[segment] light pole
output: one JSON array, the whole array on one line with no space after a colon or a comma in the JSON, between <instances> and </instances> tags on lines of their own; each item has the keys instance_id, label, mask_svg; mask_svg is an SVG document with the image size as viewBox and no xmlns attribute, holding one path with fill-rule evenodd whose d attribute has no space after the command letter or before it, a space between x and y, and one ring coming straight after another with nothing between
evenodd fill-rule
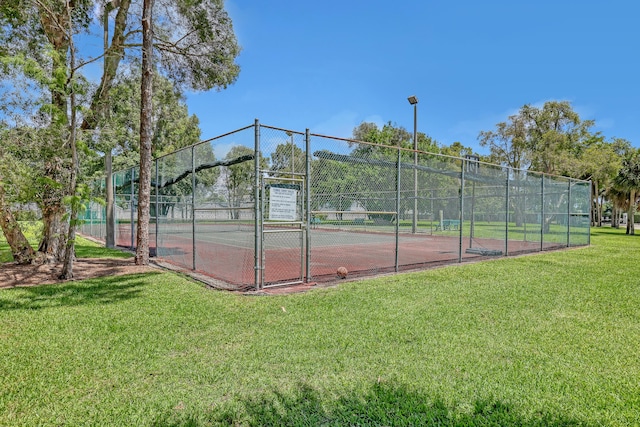
<instances>
[{"instance_id":1,"label":"light pole","mask_svg":"<svg viewBox=\"0 0 640 427\"><path fill-rule=\"evenodd\" d=\"M418 98L414 95L407 98L409 102L414 108L414 119L413 138L414 160L414 196L412 226L412 232L414 235L417 231L418 207L418 173L417 169L418 161L418 155L417 151L418 147L417 136L417 110Z\"/></svg>"}]
</instances>

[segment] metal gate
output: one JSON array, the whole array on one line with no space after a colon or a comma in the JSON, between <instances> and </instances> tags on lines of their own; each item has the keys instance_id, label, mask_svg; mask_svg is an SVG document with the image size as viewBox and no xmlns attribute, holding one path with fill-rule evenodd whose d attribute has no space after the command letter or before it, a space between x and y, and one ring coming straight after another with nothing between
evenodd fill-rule
<instances>
[{"instance_id":1,"label":"metal gate","mask_svg":"<svg viewBox=\"0 0 640 427\"><path fill-rule=\"evenodd\" d=\"M304 282L305 248L305 180L303 175L287 173L280 176L271 172L269 176L262 176L261 181L261 207L262 217L260 221L261 274L259 288L297 284Z\"/></svg>"}]
</instances>

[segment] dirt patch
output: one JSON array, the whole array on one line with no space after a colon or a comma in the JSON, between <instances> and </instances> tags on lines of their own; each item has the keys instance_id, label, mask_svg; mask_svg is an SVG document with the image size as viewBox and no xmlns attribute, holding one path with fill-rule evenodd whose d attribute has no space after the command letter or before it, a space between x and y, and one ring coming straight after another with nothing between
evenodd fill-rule
<instances>
[{"instance_id":1,"label":"dirt patch","mask_svg":"<svg viewBox=\"0 0 640 427\"><path fill-rule=\"evenodd\" d=\"M62 264L32 265L19 265L12 263L0 264L0 289L21 286L32 286L46 284L62 283L66 281L57 279L62 269ZM73 270L74 276L73 280L81 280L100 277L150 272L155 270L156 268L152 266L138 266L134 264L133 258L128 259L116 258L97 258L95 259L79 259L74 262Z\"/></svg>"}]
</instances>

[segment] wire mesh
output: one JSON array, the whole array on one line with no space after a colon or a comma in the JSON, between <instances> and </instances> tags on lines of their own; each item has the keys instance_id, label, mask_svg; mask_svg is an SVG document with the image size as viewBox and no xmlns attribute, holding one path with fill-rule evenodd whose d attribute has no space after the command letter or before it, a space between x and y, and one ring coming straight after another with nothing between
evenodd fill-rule
<instances>
[{"instance_id":1,"label":"wire mesh","mask_svg":"<svg viewBox=\"0 0 640 427\"><path fill-rule=\"evenodd\" d=\"M306 189L305 184L307 175L305 141L303 133L265 126L260 129L260 139L259 190L261 215L258 219L259 237L261 243L260 272L260 286L269 286L287 283L296 283L304 281L305 246L307 214L305 206Z\"/></svg>"},{"instance_id":2,"label":"wire mesh","mask_svg":"<svg viewBox=\"0 0 640 427\"><path fill-rule=\"evenodd\" d=\"M476 157L458 158L266 126L255 124L156 159L151 198L151 244L157 242L157 256L169 262L213 276L239 289L250 286L263 287L288 283L336 279L337 267L345 267L351 275L367 275L467 260L589 244L591 183L479 162ZM134 248L137 213L137 168L114 173L116 245ZM106 235L105 205L92 201L81 232L101 239ZM105 197L104 179L93 190L97 198Z\"/></svg>"},{"instance_id":3,"label":"wire mesh","mask_svg":"<svg viewBox=\"0 0 640 427\"><path fill-rule=\"evenodd\" d=\"M254 192L254 130L250 127L194 146L195 190L195 227L194 236L196 240L195 257L196 269L213 275L226 282L239 286L253 284L254 280L255 241Z\"/></svg>"},{"instance_id":4,"label":"wire mesh","mask_svg":"<svg viewBox=\"0 0 640 427\"><path fill-rule=\"evenodd\" d=\"M106 240L106 209L105 205L106 195L106 184L104 179L100 180L95 180L89 183L90 193L90 198L86 204L82 219L82 223L80 226L80 233L98 240Z\"/></svg>"}]
</instances>

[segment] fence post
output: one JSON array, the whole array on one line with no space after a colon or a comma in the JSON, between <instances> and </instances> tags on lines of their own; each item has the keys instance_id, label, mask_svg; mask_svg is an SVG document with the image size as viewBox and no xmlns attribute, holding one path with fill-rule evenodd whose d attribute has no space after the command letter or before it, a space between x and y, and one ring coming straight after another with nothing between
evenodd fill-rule
<instances>
[{"instance_id":1,"label":"fence post","mask_svg":"<svg viewBox=\"0 0 640 427\"><path fill-rule=\"evenodd\" d=\"M509 169L507 169L506 187L505 212L505 256L508 256L509 244L508 245L509 229L509 202L510 194L509 173Z\"/></svg>"},{"instance_id":2,"label":"fence post","mask_svg":"<svg viewBox=\"0 0 640 427\"><path fill-rule=\"evenodd\" d=\"M568 182L568 191L567 212L567 247L570 247L570 237L571 233L570 232L571 210L571 179L569 179Z\"/></svg>"},{"instance_id":3,"label":"fence post","mask_svg":"<svg viewBox=\"0 0 640 427\"><path fill-rule=\"evenodd\" d=\"M396 204L395 208L396 212L395 231L395 255L394 266L395 272L399 272L399 224L400 216L399 218L400 208L400 200L401 178L401 151L399 147L397 147L397 153L396 180Z\"/></svg>"},{"instance_id":4,"label":"fence post","mask_svg":"<svg viewBox=\"0 0 640 427\"><path fill-rule=\"evenodd\" d=\"M131 189L130 194L130 217L131 245L131 250L135 250L134 241L135 236L134 229L134 180L135 168L131 168L130 185Z\"/></svg>"},{"instance_id":5,"label":"fence post","mask_svg":"<svg viewBox=\"0 0 640 427\"><path fill-rule=\"evenodd\" d=\"M306 153L305 157L306 161L306 196L305 194L306 202L306 215L305 220L306 224L305 241L305 260L306 282L310 281L312 276L310 269L311 261L310 263L311 251L310 252L311 244L311 200L310 202L311 194L311 155L310 132L308 127L305 132L305 147Z\"/></svg>"},{"instance_id":6,"label":"fence post","mask_svg":"<svg viewBox=\"0 0 640 427\"><path fill-rule=\"evenodd\" d=\"M111 152L109 149L105 154L106 182L105 181L106 189L106 197L105 220L106 222L105 227L106 229L105 244L107 248L113 248L115 245L115 215L114 191L112 167L112 157Z\"/></svg>"},{"instance_id":7,"label":"fence post","mask_svg":"<svg viewBox=\"0 0 640 427\"><path fill-rule=\"evenodd\" d=\"M591 192L592 186L592 182L590 181L588 182L589 188L589 192L588 197L587 195L589 201L588 206L589 206L588 215L588 220L587 241L587 245L591 245L591 237L590 233L591 223L592 225L591 220L593 213L593 206Z\"/></svg>"},{"instance_id":8,"label":"fence post","mask_svg":"<svg viewBox=\"0 0 640 427\"><path fill-rule=\"evenodd\" d=\"M159 197L158 162L158 158L155 161L155 215L156 219L155 224L155 257L158 258L158 244L159 222L158 216L159 214Z\"/></svg>"},{"instance_id":9,"label":"fence post","mask_svg":"<svg viewBox=\"0 0 640 427\"><path fill-rule=\"evenodd\" d=\"M254 127L254 211L254 283L257 291L261 286L260 274L261 266L261 224L262 216L260 206L260 158L260 129L259 120L255 118Z\"/></svg>"},{"instance_id":10,"label":"fence post","mask_svg":"<svg viewBox=\"0 0 640 427\"><path fill-rule=\"evenodd\" d=\"M540 211L541 219L541 226L540 247L540 251L543 251L544 245L544 232L545 220L544 215L545 217L544 201L545 203L544 190L545 186L544 185L544 180L545 176L546 175L542 174L541 185L541 207Z\"/></svg>"},{"instance_id":11,"label":"fence post","mask_svg":"<svg viewBox=\"0 0 640 427\"><path fill-rule=\"evenodd\" d=\"M196 233L195 226L196 228L195 212L196 214L195 207L196 181L195 172L195 146L191 146L191 159L192 191L191 210L192 208L192 260L193 270L196 270Z\"/></svg>"},{"instance_id":12,"label":"fence post","mask_svg":"<svg viewBox=\"0 0 640 427\"><path fill-rule=\"evenodd\" d=\"M460 220L459 229L459 257L458 262L462 262L463 235L464 208L464 204L465 174L465 160L463 159L461 163L460 199L459 210L459 222Z\"/></svg>"}]
</instances>

